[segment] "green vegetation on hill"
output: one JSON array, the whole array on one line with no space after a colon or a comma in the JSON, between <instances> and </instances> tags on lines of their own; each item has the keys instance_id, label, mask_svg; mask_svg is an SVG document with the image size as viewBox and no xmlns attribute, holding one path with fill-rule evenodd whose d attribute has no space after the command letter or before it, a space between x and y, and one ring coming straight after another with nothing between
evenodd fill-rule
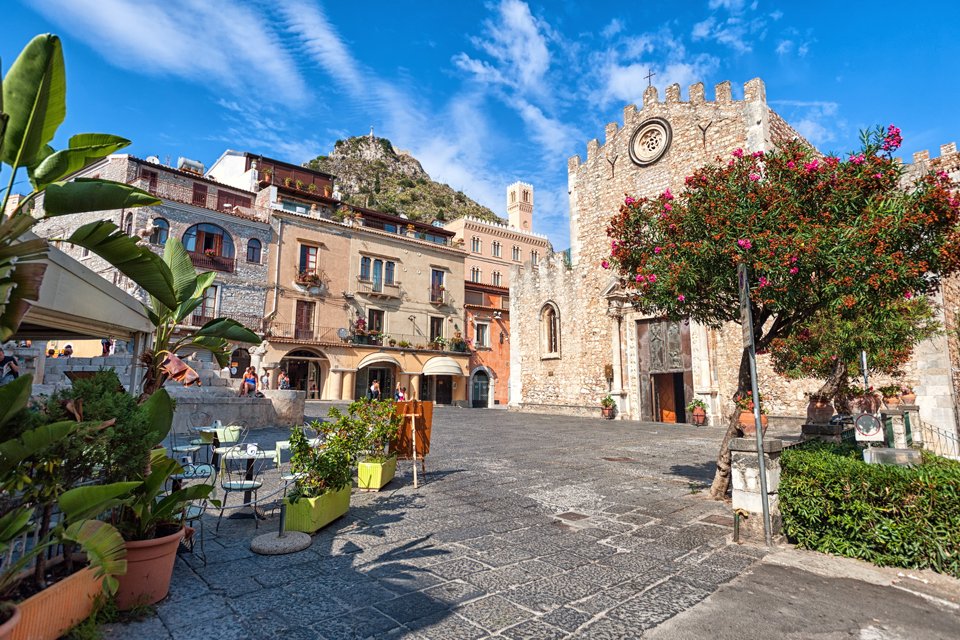
<instances>
[{"instance_id":1,"label":"green vegetation on hill","mask_svg":"<svg viewBox=\"0 0 960 640\"><path fill-rule=\"evenodd\" d=\"M388 139L368 136L361 136L337 141L332 154L319 156L305 163L306 167L335 175L342 198L345 202L394 214L404 214L414 220L429 222L436 220L445 222L465 216L471 216L492 221L502 221L491 210L475 202L460 191L454 191L449 185L433 181L415 158L404 152L397 152Z\"/></svg>"}]
</instances>

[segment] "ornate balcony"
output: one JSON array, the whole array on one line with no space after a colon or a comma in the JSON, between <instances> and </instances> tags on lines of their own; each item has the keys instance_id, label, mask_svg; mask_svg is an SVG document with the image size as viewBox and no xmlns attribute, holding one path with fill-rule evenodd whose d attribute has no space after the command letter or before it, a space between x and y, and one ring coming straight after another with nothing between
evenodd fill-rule
<instances>
[{"instance_id":1,"label":"ornate balcony","mask_svg":"<svg viewBox=\"0 0 960 640\"><path fill-rule=\"evenodd\" d=\"M429 299L431 304L438 305L444 305L448 303L448 294L444 287L440 286L441 287L431 287L429 293Z\"/></svg>"},{"instance_id":2,"label":"ornate balcony","mask_svg":"<svg viewBox=\"0 0 960 640\"><path fill-rule=\"evenodd\" d=\"M192 263L198 269L219 271L231 273L235 271L236 263L236 259L223 256L211 255L200 252L188 252Z\"/></svg>"},{"instance_id":3,"label":"ornate balcony","mask_svg":"<svg viewBox=\"0 0 960 640\"><path fill-rule=\"evenodd\" d=\"M400 284L395 282L390 284L379 281L362 280L358 276L357 293L373 297L396 299L401 298Z\"/></svg>"}]
</instances>

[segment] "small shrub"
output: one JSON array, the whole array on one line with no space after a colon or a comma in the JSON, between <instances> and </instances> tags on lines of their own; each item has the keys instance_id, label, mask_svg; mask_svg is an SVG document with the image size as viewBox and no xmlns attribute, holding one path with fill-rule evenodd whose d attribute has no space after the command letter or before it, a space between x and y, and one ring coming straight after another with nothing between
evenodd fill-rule
<instances>
[{"instance_id":1,"label":"small shrub","mask_svg":"<svg viewBox=\"0 0 960 640\"><path fill-rule=\"evenodd\" d=\"M960 578L960 464L924 452L922 465L911 468L863 463L859 448L852 444L832 445L817 444L785 450L781 458L782 472L779 494L784 533L799 546L827 553L863 559L878 565L919 569L928 568Z\"/></svg>"}]
</instances>

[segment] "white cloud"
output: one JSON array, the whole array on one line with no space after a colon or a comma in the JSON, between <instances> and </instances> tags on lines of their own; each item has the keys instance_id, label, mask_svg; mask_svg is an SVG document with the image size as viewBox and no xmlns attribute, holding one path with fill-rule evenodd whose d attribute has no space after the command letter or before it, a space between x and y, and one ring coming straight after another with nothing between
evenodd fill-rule
<instances>
[{"instance_id":1,"label":"white cloud","mask_svg":"<svg viewBox=\"0 0 960 640\"><path fill-rule=\"evenodd\" d=\"M814 145L819 146L834 141L838 137L836 133L846 127L846 122L840 115L839 104L831 101L775 100L769 102L797 131Z\"/></svg>"},{"instance_id":2,"label":"white cloud","mask_svg":"<svg viewBox=\"0 0 960 640\"><path fill-rule=\"evenodd\" d=\"M624 28L623 22L619 18L615 18L601 31L601 35L605 38L609 39L620 33Z\"/></svg>"},{"instance_id":3,"label":"white cloud","mask_svg":"<svg viewBox=\"0 0 960 640\"><path fill-rule=\"evenodd\" d=\"M742 12L745 3L744 0L709 0L708 6L710 10L715 10L721 8L731 12Z\"/></svg>"},{"instance_id":4,"label":"white cloud","mask_svg":"<svg viewBox=\"0 0 960 640\"><path fill-rule=\"evenodd\" d=\"M274 6L284 18L288 30L299 37L307 53L333 78L348 88L352 94L357 95L364 90L363 74L346 46L328 20L321 8L314 4L287 1Z\"/></svg>"},{"instance_id":5,"label":"white cloud","mask_svg":"<svg viewBox=\"0 0 960 640\"><path fill-rule=\"evenodd\" d=\"M794 45L794 41L787 39L779 42L775 50L778 55L783 56L789 55L793 51Z\"/></svg>"},{"instance_id":6,"label":"white cloud","mask_svg":"<svg viewBox=\"0 0 960 640\"><path fill-rule=\"evenodd\" d=\"M794 129L810 142L817 146L827 143L835 139L835 134L822 123L816 120L807 118L799 120L793 123Z\"/></svg>"},{"instance_id":7,"label":"white cloud","mask_svg":"<svg viewBox=\"0 0 960 640\"><path fill-rule=\"evenodd\" d=\"M770 18L775 21L776 21L780 20L783 16L784 15L782 11L776 10L771 13L770 14Z\"/></svg>"},{"instance_id":8,"label":"white cloud","mask_svg":"<svg viewBox=\"0 0 960 640\"><path fill-rule=\"evenodd\" d=\"M294 59L276 34L267 27L269 22L246 6L208 3L201 0L37 0L30 5L52 22L92 47L113 65L134 71L175 76L189 80L218 85L235 91L260 85L264 78L270 78L271 90L263 92L259 98L272 101L299 102L305 98L307 88Z\"/></svg>"}]
</instances>

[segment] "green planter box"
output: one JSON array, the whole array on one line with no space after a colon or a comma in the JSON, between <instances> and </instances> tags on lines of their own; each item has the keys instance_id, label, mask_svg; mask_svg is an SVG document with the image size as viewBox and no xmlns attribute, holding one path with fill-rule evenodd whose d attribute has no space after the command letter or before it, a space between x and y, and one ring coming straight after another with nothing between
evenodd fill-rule
<instances>
[{"instance_id":1,"label":"green planter box","mask_svg":"<svg viewBox=\"0 0 960 640\"><path fill-rule=\"evenodd\" d=\"M348 485L338 491L329 491L316 498L302 498L295 503L290 503L288 498L284 500L287 505L286 518L286 530L306 532L312 534L348 512L351 491L351 487Z\"/></svg>"},{"instance_id":2,"label":"green planter box","mask_svg":"<svg viewBox=\"0 0 960 640\"><path fill-rule=\"evenodd\" d=\"M367 491L378 491L395 477L397 461L396 456L391 456L386 462L362 462L358 463L358 485L359 489Z\"/></svg>"}]
</instances>

